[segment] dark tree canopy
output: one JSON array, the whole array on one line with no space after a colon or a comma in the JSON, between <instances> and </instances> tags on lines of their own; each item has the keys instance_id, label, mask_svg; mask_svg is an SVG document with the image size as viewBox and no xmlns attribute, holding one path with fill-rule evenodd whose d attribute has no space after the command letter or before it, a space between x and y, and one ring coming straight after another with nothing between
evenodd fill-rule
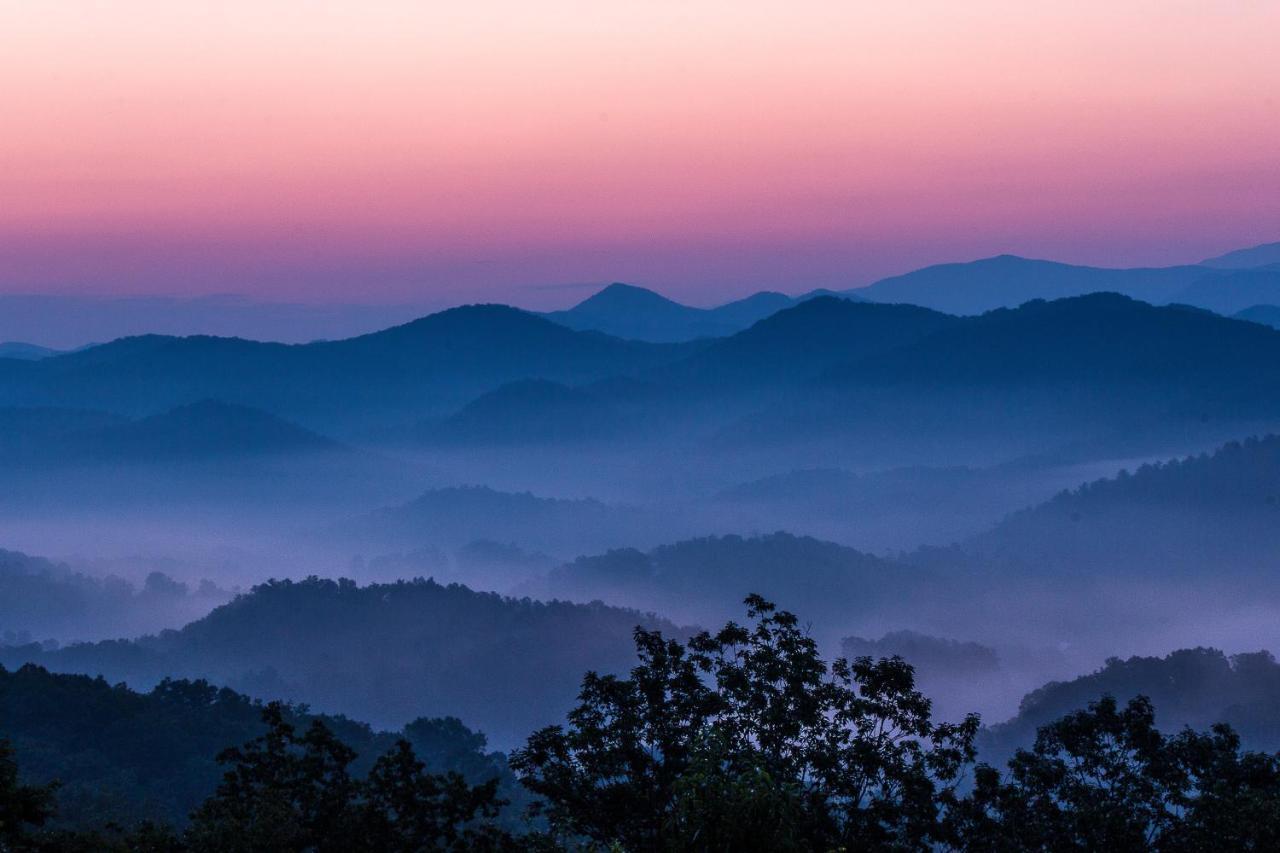
<instances>
[{"instance_id":1,"label":"dark tree canopy","mask_svg":"<svg viewBox=\"0 0 1280 853\"><path fill-rule=\"evenodd\" d=\"M929 701L915 690L911 667L899 659L839 661L827 667L794 616L753 595L747 601L750 626L729 624L715 634L699 633L686 645L646 630L635 632L640 663L626 679L589 673L567 725L541 729L511 761L529 788L544 799L543 811L554 833L633 850L831 849L843 846L925 849L940 839L940 805L973 755L976 716L959 725L931 723Z\"/></svg>"}]
</instances>

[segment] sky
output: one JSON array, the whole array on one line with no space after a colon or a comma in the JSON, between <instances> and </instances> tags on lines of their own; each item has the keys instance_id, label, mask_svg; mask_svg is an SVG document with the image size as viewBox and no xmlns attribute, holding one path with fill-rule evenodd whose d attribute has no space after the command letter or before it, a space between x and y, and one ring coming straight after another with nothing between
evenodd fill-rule
<instances>
[{"instance_id":1,"label":"sky","mask_svg":"<svg viewBox=\"0 0 1280 853\"><path fill-rule=\"evenodd\" d=\"M496 300L544 309L570 304L609 280L638 283L696 305L756 291L851 287L934 262L972 259L1004 252L1109 266L1175 264L1280 238L1280 3L1269 0L1155 0L832 2L525 0L518 2L203 0L0 1L0 293L191 296L234 293L266 300L440 305Z\"/></svg>"}]
</instances>

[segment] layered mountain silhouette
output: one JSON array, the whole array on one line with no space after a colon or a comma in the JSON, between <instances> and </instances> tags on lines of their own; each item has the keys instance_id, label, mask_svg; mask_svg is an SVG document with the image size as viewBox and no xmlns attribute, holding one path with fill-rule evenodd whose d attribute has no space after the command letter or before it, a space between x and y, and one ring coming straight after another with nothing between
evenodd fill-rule
<instances>
[{"instance_id":1,"label":"layered mountain silhouette","mask_svg":"<svg viewBox=\"0 0 1280 853\"><path fill-rule=\"evenodd\" d=\"M1114 292L1152 303L1169 302L1185 287L1210 272L1207 268L1193 265L1162 268L1117 269L1081 266L1007 255L969 262L935 265L898 276L887 278L853 292L865 298L880 302L909 303L953 314L972 315L1004 307L1014 307L1035 299L1052 300L1098 292Z\"/></svg>"},{"instance_id":2,"label":"layered mountain silhouette","mask_svg":"<svg viewBox=\"0 0 1280 853\"><path fill-rule=\"evenodd\" d=\"M652 371L651 375L677 385L715 386L720 390L808 380L832 366L891 351L920 340L958 320L947 315L913 305L891 305L849 301L832 297L817 297L777 313L728 338L713 342L701 351L677 363Z\"/></svg>"},{"instance_id":3,"label":"layered mountain silhouette","mask_svg":"<svg viewBox=\"0 0 1280 853\"><path fill-rule=\"evenodd\" d=\"M546 498L526 492L502 492L482 485L432 489L406 504L385 508L329 526L318 534L323 540L362 553L377 553L425 547L457 548L478 539L514 543L523 548L560 553L573 546L605 548L628 542L651 540L661 530L670 530L666 516L658 517L641 508L606 503L593 499Z\"/></svg>"},{"instance_id":4,"label":"layered mountain silhouette","mask_svg":"<svg viewBox=\"0 0 1280 853\"><path fill-rule=\"evenodd\" d=\"M102 412L44 408L22 409L0 409L0 424L5 427L0 438L0 456L13 464L54 466L197 461L344 452L343 445L262 411L212 400L205 400L134 420Z\"/></svg>"},{"instance_id":5,"label":"layered mountain silhouette","mask_svg":"<svg viewBox=\"0 0 1280 853\"><path fill-rule=\"evenodd\" d=\"M1105 393L1157 387L1179 396L1213 394L1220 398L1232 391L1272 389L1280 380L1280 336L1273 330L1183 306L1156 307L1121 295L1101 293L1049 302L1032 302L1015 309L1002 309L956 322L918 341L886 353L875 354L828 373L831 383L913 385L920 388L1047 387L1077 385Z\"/></svg>"},{"instance_id":6,"label":"layered mountain silhouette","mask_svg":"<svg viewBox=\"0 0 1280 853\"><path fill-rule=\"evenodd\" d=\"M1280 265L1280 242L1274 242L1232 251L1201 261L1202 266L1225 269L1237 269L1254 268L1272 265Z\"/></svg>"},{"instance_id":7,"label":"layered mountain silhouette","mask_svg":"<svg viewBox=\"0 0 1280 853\"><path fill-rule=\"evenodd\" d=\"M1238 312L1233 316L1237 319L1258 323L1280 329L1280 305L1255 305Z\"/></svg>"},{"instance_id":8,"label":"layered mountain silhouette","mask_svg":"<svg viewBox=\"0 0 1280 853\"><path fill-rule=\"evenodd\" d=\"M0 358L5 358L23 360L37 360L58 354L59 351L50 348L22 342L0 342Z\"/></svg>"},{"instance_id":9,"label":"layered mountain silhouette","mask_svg":"<svg viewBox=\"0 0 1280 853\"><path fill-rule=\"evenodd\" d=\"M648 289L620 283L614 283L569 309L543 314L549 319L574 329L599 331L621 338L659 342L677 342L709 337L723 337L742 330L778 311L804 300L807 296L793 297L777 292L762 292L713 308L695 308L678 303Z\"/></svg>"},{"instance_id":10,"label":"layered mountain silhouette","mask_svg":"<svg viewBox=\"0 0 1280 853\"><path fill-rule=\"evenodd\" d=\"M1111 658L1099 670L1069 681L1049 683L1025 696L1015 718L985 731L981 743L984 760L1005 756L1034 739L1036 728L1108 695L1123 703L1138 695L1149 697L1157 711L1157 726L1172 734L1187 726L1203 730L1219 722L1233 726L1247 748L1270 752L1280 749L1280 720L1274 711L1280 703L1280 666L1268 651L1228 655L1215 648L1194 648L1175 651L1163 657Z\"/></svg>"},{"instance_id":11,"label":"layered mountain silhouette","mask_svg":"<svg viewBox=\"0 0 1280 853\"><path fill-rule=\"evenodd\" d=\"M419 418L432 413L443 413L505 382L534 377L574 384L632 372L682 358L698 345L662 345L621 340L593 332L578 332L519 310L494 304L456 308L377 333L340 341L293 345L262 343L233 338L148 336L123 339L79 352L34 362L0 360L0 405L94 408L127 414L141 414L210 398L254 407L325 430Z\"/></svg>"},{"instance_id":12,"label":"layered mountain silhouette","mask_svg":"<svg viewBox=\"0 0 1280 853\"><path fill-rule=\"evenodd\" d=\"M531 595L583 601L628 602L630 606L656 611L679 621L713 625L731 617L740 600L753 591L813 620L824 633L839 632L881 602L925 580L925 574L854 549L813 538L779 532L763 536L710 536L678 542L648 551L622 549L580 558L552 571L543 582L529 585Z\"/></svg>"},{"instance_id":13,"label":"layered mountain silhouette","mask_svg":"<svg viewBox=\"0 0 1280 853\"><path fill-rule=\"evenodd\" d=\"M477 398L443 421L423 425L422 434L427 441L449 444L531 444L597 441L615 437L632 426L610 400L587 389L570 387L550 380L528 379L506 384Z\"/></svg>"},{"instance_id":14,"label":"layered mountain silhouette","mask_svg":"<svg viewBox=\"0 0 1280 853\"><path fill-rule=\"evenodd\" d=\"M1263 269L1237 270L1215 274L1198 280L1174 296L1173 301L1204 308L1223 314L1233 314L1256 305L1280 305L1280 269Z\"/></svg>"},{"instance_id":15,"label":"layered mountain silhouette","mask_svg":"<svg viewBox=\"0 0 1280 853\"><path fill-rule=\"evenodd\" d=\"M52 671L96 675L145 690L167 677L205 678L257 697L305 702L318 711L348 714L393 729L422 716L458 715L487 733L504 749L521 742L534 729L560 720L571 705L585 671L626 672L634 663L633 630L638 624L680 635L672 624L633 611L603 606L517 600L422 580L362 586L313 578L302 582L271 581L181 629L141 639L69 646L49 652L34 646L0 649L0 663L11 669L31 661Z\"/></svg>"},{"instance_id":16,"label":"layered mountain silhouette","mask_svg":"<svg viewBox=\"0 0 1280 853\"><path fill-rule=\"evenodd\" d=\"M1270 436L1229 443L1212 453L1150 464L1064 492L1040 505L1014 514L991 531L971 539L961 547L972 556L997 563L1014 562L1040 572L1082 574L1111 572L1122 565L1127 576L1158 574L1168 577L1207 573L1207 581L1270 574L1280 567L1280 437Z\"/></svg>"}]
</instances>

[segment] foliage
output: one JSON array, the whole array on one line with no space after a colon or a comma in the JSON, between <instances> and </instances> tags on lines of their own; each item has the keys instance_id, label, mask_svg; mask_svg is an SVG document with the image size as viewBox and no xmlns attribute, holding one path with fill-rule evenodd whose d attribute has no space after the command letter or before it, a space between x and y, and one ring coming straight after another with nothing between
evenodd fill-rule
<instances>
[{"instance_id":1,"label":"foliage","mask_svg":"<svg viewBox=\"0 0 1280 853\"><path fill-rule=\"evenodd\" d=\"M899 659L838 661L828 667L794 616L753 595L747 599L750 627L730 623L717 633L700 633L685 645L645 629L635 632L640 662L628 679L588 673L567 727L553 726L535 733L511 761L528 787L545 800L541 808L555 833L631 850L740 849L768 840L772 848L829 849L837 847L926 849L940 837L940 806L972 756L976 717L957 725L931 723L929 701L915 690L911 667Z\"/></svg>"},{"instance_id":2,"label":"foliage","mask_svg":"<svg viewBox=\"0 0 1280 853\"><path fill-rule=\"evenodd\" d=\"M502 804L496 797L496 779L471 787L458 774L430 775L404 739L377 761L366 779L357 779L348 771L356 755L321 720L314 720L302 735L286 720L281 706L273 703L262 710L267 732L243 746L224 750L218 761L230 765L218 790L194 815L186 839L192 851L262 851L273 850L358 851L500 850L512 847L512 838L492 822Z\"/></svg>"},{"instance_id":3,"label":"foliage","mask_svg":"<svg viewBox=\"0 0 1280 853\"><path fill-rule=\"evenodd\" d=\"M951 843L966 850L1152 850L1173 851L1275 849L1280 845L1280 756L1241 752L1238 736L1221 723L1205 734L1187 729L1171 737L1156 729L1153 705L1141 696L1121 708L1113 697L1105 697L1040 729L1032 750L1018 750L1005 777L989 766L977 767L973 793L956 803L948 819Z\"/></svg>"}]
</instances>

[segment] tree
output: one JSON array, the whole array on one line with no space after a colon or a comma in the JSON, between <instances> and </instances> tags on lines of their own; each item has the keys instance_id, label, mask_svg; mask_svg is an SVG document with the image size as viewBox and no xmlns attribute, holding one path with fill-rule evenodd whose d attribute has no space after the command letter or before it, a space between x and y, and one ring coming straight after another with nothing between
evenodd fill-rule
<instances>
[{"instance_id":1,"label":"tree","mask_svg":"<svg viewBox=\"0 0 1280 853\"><path fill-rule=\"evenodd\" d=\"M357 754L340 741L322 721L315 719L301 736L285 718L284 707L272 702L262 712L269 731L242 746L223 751L218 761L231 765L217 791L193 815L186 839L193 851L395 851L502 850L512 846L511 837L491 823L503 803L496 798L496 779L473 787L454 772L441 777L427 773L407 741L400 740L392 751L379 758L366 780L356 779L348 771Z\"/></svg>"},{"instance_id":2,"label":"tree","mask_svg":"<svg viewBox=\"0 0 1280 853\"><path fill-rule=\"evenodd\" d=\"M37 848L31 831L41 828L53 814L55 785L33 786L21 784L18 779L18 769L11 744L6 740L0 740L0 851L18 851Z\"/></svg>"},{"instance_id":3,"label":"tree","mask_svg":"<svg viewBox=\"0 0 1280 853\"><path fill-rule=\"evenodd\" d=\"M1228 725L1217 725L1208 734L1188 730L1170 737L1156 729L1154 711L1147 697L1136 697L1123 708L1109 695L1040 729L1032 750L1019 750L1009 762L1007 777L987 765L977 767L972 794L951 804L948 843L965 850L1002 851L1029 850L1076 851L1138 849L1177 851L1276 849L1280 842L1280 757L1255 753L1241 753L1239 739Z\"/></svg>"},{"instance_id":4,"label":"tree","mask_svg":"<svg viewBox=\"0 0 1280 853\"><path fill-rule=\"evenodd\" d=\"M686 644L638 628L634 636L640 663L626 679L588 673L567 725L540 729L511 760L526 785L544 800L540 809L556 835L637 851L689 849L795 848L927 849L941 837L939 804L972 759L977 717L956 725L931 723L929 701L915 689L912 668L899 659L824 662L796 618L756 595L746 598L749 627L730 623L715 634L700 632Z\"/></svg>"}]
</instances>

